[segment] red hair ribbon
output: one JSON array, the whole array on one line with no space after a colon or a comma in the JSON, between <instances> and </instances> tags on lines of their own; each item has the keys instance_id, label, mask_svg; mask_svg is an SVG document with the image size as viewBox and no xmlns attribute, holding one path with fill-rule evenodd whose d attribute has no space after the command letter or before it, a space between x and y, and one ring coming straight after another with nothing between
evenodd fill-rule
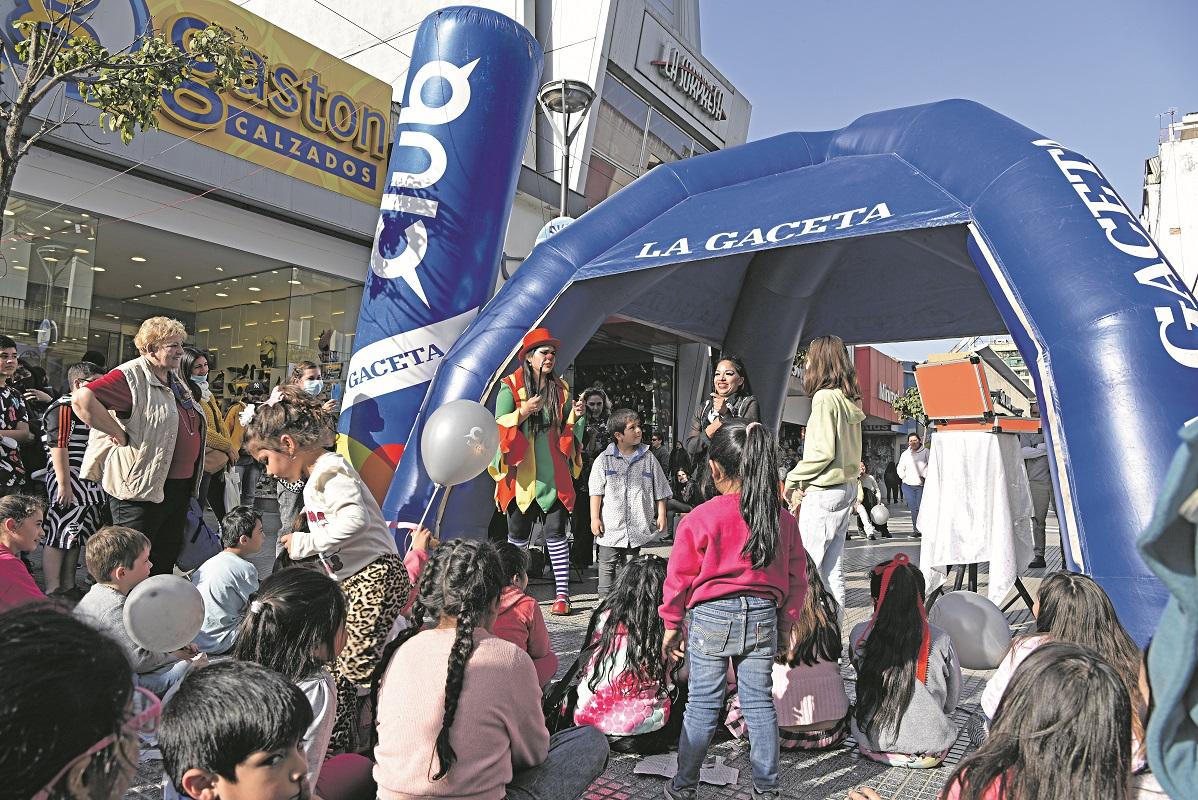
<instances>
[{"instance_id":1,"label":"red hair ribbon","mask_svg":"<svg viewBox=\"0 0 1198 800\"><path fill-rule=\"evenodd\" d=\"M872 574L881 574L881 584L879 596L869 625L864 633L860 636L855 644L857 648L862 648L865 643L867 633L873 629L879 611L885 600L890 580L896 568L901 565L907 565L911 562L905 553L899 553L890 562L873 567ZM930 650L930 631L925 607L922 599L917 597L916 603L919 613L922 632L922 638L919 657L916 667L916 677L922 683L926 683Z\"/></svg>"}]
</instances>

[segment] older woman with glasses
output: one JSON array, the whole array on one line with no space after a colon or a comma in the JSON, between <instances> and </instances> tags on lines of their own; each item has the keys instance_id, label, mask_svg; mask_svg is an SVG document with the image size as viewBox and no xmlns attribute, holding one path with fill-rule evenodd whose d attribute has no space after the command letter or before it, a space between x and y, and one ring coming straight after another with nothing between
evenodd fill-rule
<instances>
[{"instance_id":1,"label":"older woman with glasses","mask_svg":"<svg viewBox=\"0 0 1198 800\"><path fill-rule=\"evenodd\" d=\"M25 607L0 614L0 726L0 775L4 776L4 796L42 800L65 797L74 800L102 800L124 796L138 764L138 734L154 731L162 704L146 689L135 689L130 665L119 645L70 615L44 605Z\"/></svg>"},{"instance_id":2,"label":"older woman with glasses","mask_svg":"<svg viewBox=\"0 0 1198 800\"><path fill-rule=\"evenodd\" d=\"M568 615L571 610L569 591L569 545L565 534L566 522L576 502L574 480L581 473L583 436L586 425L583 397L572 402L568 385L555 372L557 350L560 344L545 328L536 328L524 337L520 351L521 367L501 380L495 411L500 435L500 448L489 470L497 483L495 496L498 508L507 515L508 541L519 547L527 549L534 523L541 522L556 586L556 598L550 610L554 615Z\"/></svg>"},{"instance_id":3,"label":"older woman with glasses","mask_svg":"<svg viewBox=\"0 0 1198 800\"><path fill-rule=\"evenodd\" d=\"M81 470L83 477L99 482L109 496L114 524L130 527L145 534L151 543L152 574L170 574L180 552L190 499L198 495L207 429L205 417L187 385L178 377L186 331L181 322L163 316L145 319L133 341L142 355L117 367L75 392L71 402L76 413L92 430Z\"/></svg>"}]
</instances>

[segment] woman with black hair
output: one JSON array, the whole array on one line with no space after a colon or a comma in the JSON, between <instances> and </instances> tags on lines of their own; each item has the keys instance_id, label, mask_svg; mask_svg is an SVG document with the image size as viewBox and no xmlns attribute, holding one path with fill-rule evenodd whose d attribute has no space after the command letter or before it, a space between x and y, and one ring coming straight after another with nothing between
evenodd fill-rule
<instances>
[{"instance_id":1,"label":"woman with black hair","mask_svg":"<svg viewBox=\"0 0 1198 800\"><path fill-rule=\"evenodd\" d=\"M203 465L204 473L200 488L200 501L207 504L219 522L225 515L225 487L224 474L237 461L238 455L233 443L218 401L210 389L208 382L210 367L208 354L194 347L186 346L180 363L179 375L186 381L196 401L204 413L206 424Z\"/></svg>"},{"instance_id":2,"label":"woman with black hair","mask_svg":"<svg viewBox=\"0 0 1198 800\"><path fill-rule=\"evenodd\" d=\"M495 410L501 443L489 470L496 483L496 506L507 515L508 541L527 550L534 524L541 522L557 593L549 613L566 616L572 612L569 591L570 547L566 537L566 523L576 503L575 481L582 469L582 440L585 428L583 397L572 402L568 384L556 374L556 356L560 342L545 328L536 328L524 337L520 351L521 367L501 380Z\"/></svg>"},{"instance_id":3,"label":"woman with black hair","mask_svg":"<svg viewBox=\"0 0 1198 800\"><path fill-rule=\"evenodd\" d=\"M375 773L380 800L430 796L467 797L477 800L521 799L566 800L579 797L606 766L608 750L604 736L591 726L575 727L549 737L541 710L541 691L532 661L524 650L489 633L506 579L495 547L489 542L454 540L439 545L424 568L410 626L388 646L373 679L378 737ZM425 630L426 617L435 625Z\"/></svg>"},{"instance_id":4,"label":"woman with black hair","mask_svg":"<svg viewBox=\"0 0 1198 800\"><path fill-rule=\"evenodd\" d=\"M870 572L870 589L874 604L873 618L857 625L850 634L851 660L857 671L857 701L850 728L862 755L875 762L910 768L933 768L939 766L957 737L958 729L951 716L960 697L962 680L959 662L948 633L928 622L924 602L925 586L923 576L902 553L878 565Z\"/></svg>"},{"instance_id":5,"label":"woman with black hair","mask_svg":"<svg viewBox=\"0 0 1198 800\"><path fill-rule=\"evenodd\" d=\"M779 747L777 717L772 695L772 665L776 652L779 619L790 625L800 620L806 591L806 556L794 517L781 506L777 473L777 453L771 434L759 423L728 418L718 426L711 437L709 466L713 483L720 496L696 507L678 527L659 610L664 623L663 650L673 660L683 659L682 634L685 619L687 634L685 654L690 669L689 695L679 747L677 775L666 788L667 798L693 797L706 751L723 709L728 665L735 669L741 704L749 731L754 795L777 796Z\"/></svg>"},{"instance_id":6,"label":"woman with black hair","mask_svg":"<svg viewBox=\"0 0 1198 800\"><path fill-rule=\"evenodd\" d=\"M703 502L716 495L708 464L711 439L724 423L731 419L740 419L746 422L758 422L760 418L757 400L753 395L750 381L741 358L736 355L724 354L716 365L713 377L713 392L692 421L686 441L686 452L694 468L691 475L697 486L697 502Z\"/></svg>"},{"instance_id":7,"label":"woman with black hair","mask_svg":"<svg viewBox=\"0 0 1198 800\"><path fill-rule=\"evenodd\" d=\"M611 442L612 438L608 430L608 420L612 412L612 404L604 389L592 386L581 394L585 409L585 427L582 440L582 469L574 484L576 497L588 498L590 472L597 458ZM570 560L578 568L585 569L594 562L594 536L591 530L590 503L585 501L576 502L572 513L571 526L574 537Z\"/></svg>"}]
</instances>

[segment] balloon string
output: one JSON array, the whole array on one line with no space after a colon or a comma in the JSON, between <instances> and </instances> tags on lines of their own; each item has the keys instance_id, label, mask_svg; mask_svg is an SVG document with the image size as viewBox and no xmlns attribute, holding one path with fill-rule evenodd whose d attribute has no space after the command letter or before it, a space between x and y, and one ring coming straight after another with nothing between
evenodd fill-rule
<instances>
[{"instance_id":1,"label":"balloon string","mask_svg":"<svg viewBox=\"0 0 1198 800\"><path fill-rule=\"evenodd\" d=\"M434 484L434 490L418 524L416 530L423 528L436 500L438 494L443 487L441 484Z\"/></svg>"}]
</instances>

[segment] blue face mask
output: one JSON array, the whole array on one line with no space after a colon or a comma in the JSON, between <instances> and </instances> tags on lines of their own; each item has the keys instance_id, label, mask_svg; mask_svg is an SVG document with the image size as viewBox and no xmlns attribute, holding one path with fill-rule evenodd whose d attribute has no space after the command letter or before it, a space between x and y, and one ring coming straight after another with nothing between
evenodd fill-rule
<instances>
[{"instance_id":1,"label":"blue face mask","mask_svg":"<svg viewBox=\"0 0 1198 800\"><path fill-rule=\"evenodd\" d=\"M202 375L194 375L190 378L196 383L202 385L208 383L208 374Z\"/></svg>"},{"instance_id":2,"label":"blue face mask","mask_svg":"<svg viewBox=\"0 0 1198 800\"><path fill-rule=\"evenodd\" d=\"M318 379L316 380L312 380L304 381L303 386L304 391L312 395L318 395L324 390L324 384L323 380Z\"/></svg>"}]
</instances>

